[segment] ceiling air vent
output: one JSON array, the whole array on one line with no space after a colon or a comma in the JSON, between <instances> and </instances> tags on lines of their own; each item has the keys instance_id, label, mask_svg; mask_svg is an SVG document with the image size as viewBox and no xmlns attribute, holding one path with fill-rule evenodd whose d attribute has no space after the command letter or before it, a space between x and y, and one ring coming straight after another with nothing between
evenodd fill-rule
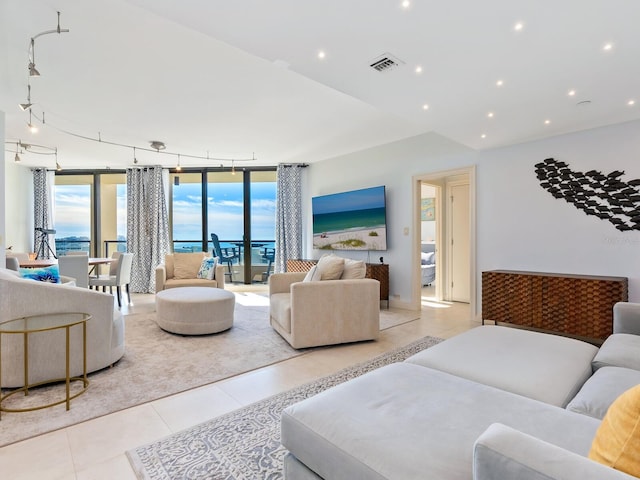
<instances>
[{"instance_id":1,"label":"ceiling air vent","mask_svg":"<svg viewBox=\"0 0 640 480\"><path fill-rule=\"evenodd\" d=\"M386 53L370 61L370 66L374 69L379 72L386 72L391 70L405 63L396 57L388 53Z\"/></svg>"}]
</instances>

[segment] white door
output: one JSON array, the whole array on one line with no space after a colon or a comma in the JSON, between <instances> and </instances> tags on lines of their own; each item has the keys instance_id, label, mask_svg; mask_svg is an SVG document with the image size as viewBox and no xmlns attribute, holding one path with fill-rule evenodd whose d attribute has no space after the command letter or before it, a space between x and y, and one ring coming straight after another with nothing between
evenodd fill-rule
<instances>
[{"instance_id":1,"label":"white door","mask_svg":"<svg viewBox=\"0 0 640 480\"><path fill-rule=\"evenodd\" d=\"M450 247L451 256L450 257L450 293L451 291L450 299L453 301L469 303L470 299L470 236L469 183L463 184L454 184L450 185L449 195L450 209L451 214L450 221L451 228Z\"/></svg>"}]
</instances>

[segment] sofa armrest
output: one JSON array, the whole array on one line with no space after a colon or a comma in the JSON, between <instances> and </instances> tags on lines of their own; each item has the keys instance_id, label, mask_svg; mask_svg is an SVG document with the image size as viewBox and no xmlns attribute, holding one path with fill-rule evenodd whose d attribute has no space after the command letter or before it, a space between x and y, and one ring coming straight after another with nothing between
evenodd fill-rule
<instances>
[{"instance_id":1,"label":"sofa armrest","mask_svg":"<svg viewBox=\"0 0 640 480\"><path fill-rule=\"evenodd\" d=\"M306 276L306 272L290 272L288 273L275 273L270 275L268 280L269 286L269 295L280 293L290 293L291 284L298 282L302 282Z\"/></svg>"},{"instance_id":2,"label":"sofa armrest","mask_svg":"<svg viewBox=\"0 0 640 480\"><path fill-rule=\"evenodd\" d=\"M636 478L593 461L588 458L536 438L499 423L494 423L477 440L474 446L473 461L473 480L498 480L507 479L530 480L548 480L552 479L565 480L628 480Z\"/></svg>"},{"instance_id":3,"label":"sofa armrest","mask_svg":"<svg viewBox=\"0 0 640 480\"><path fill-rule=\"evenodd\" d=\"M167 273L166 268L164 264L161 264L156 267L155 272L155 289L156 293L160 291L164 290L167 277Z\"/></svg>"},{"instance_id":4,"label":"sofa armrest","mask_svg":"<svg viewBox=\"0 0 640 480\"><path fill-rule=\"evenodd\" d=\"M217 264L216 266L215 273L215 279L217 283L217 287L223 289L225 288L225 266L221 264Z\"/></svg>"},{"instance_id":5,"label":"sofa armrest","mask_svg":"<svg viewBox=\"0 0 640 480\"><path fill-rule=\"evenodd\" d=\"M622 333L640 335L640 303L618 302L613 306L613 333Z\"/></svg>"}]
</instances>

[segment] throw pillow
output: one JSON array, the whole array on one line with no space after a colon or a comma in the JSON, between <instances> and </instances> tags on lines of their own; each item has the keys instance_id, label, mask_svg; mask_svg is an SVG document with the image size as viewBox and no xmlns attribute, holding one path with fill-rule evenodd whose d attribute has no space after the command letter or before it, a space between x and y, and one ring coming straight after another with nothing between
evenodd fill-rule
<instances>
[{"instance_id":1,"label":"throw pillow","mask_svg":"<svg viewBox=\"0 0 640 480\"><path fill-rule=\"evenodd\" d=\"M213 257L214 263L213 268L210 270L207 278L210 280L215 280L216 278L216 269L219 263L219 257L215 256L217 257Z\"/></svg>"},{"instance_id":2,"label":"throw pillow","mask_svg":"<svg viewBox=\"0 0 640 480\"><path fill-rule=\"evenodd\" d=\"M435 263L435 253L433 252L427 252L429 253L422 252L421 255L421 265L430 265Z\"/></svg>"},{"instance_id":3,"label":"throw pillow","mask_svg":"<svg viewBox=\"0 0 640 480\"><path fill-rule=\"evenodd\" d=\"M344 259L344 269L342 274L341 279L362 279L366 277L366 265L364 261L358 261L350 259Z\"/></svg>"},{"instance_id":4,"label":"throw pillow","mask_svg":"<svg viewBox=\"0 0 640 480\"><path fill-rule=\"evenodd\" d=\"M609 408L597 431L588 457L593 460L636 477L640 477L640 384L621 394Z\"/></svg>"},{"instance_id":5,"label":"throw pillow","mask_svg":"<svg viewBox=\"0 0 640 480\"><path fill-rule=\"evenodd\" d=\"M307 282L316 281L320 280L320 277L318 273L317 266L318 265L314 265L308 272L303 280L303 282Z\"/></svg>"},{"instance_id":6,"label":"throw pillow","mask_svg":"<svg viewBox=\"0 0 640 480\"><path fill-rule=\"evenodd\" d=\"M203 252L196 252L192 253L174 253L174 279L196 279L203 259L207 255Z\"/></svg>"},{"instance_id":7,"label":"throw pillow","mask_svg":"<svg viewBox=\"0 0 640 480\"><path fill-rule=\"evenodd\" d=\"M52 265L52 266L41 268L20 268L20 275L24 278L51 283L61 283L60 280L59 268L58 265Z\"/></svg>"},{"instance_id":8,"label":"throw pillow","mask_svg":"<svg viewBox=\"0 0 640 480\"><path fill-rule=\"evenodd\" d=\"M196 278L203 279L211 279L209 275L212 275L215 270L215 260L212 256L203 258Z\"/></svg>"},{"instance_id":9,"label":"throw pillow","mask_svg":"<svg viewBox=\"0 0 640 480\"><path fill-rule=\"evenodd\" d=\"M318 272L321 280L336 280L341 278L344 267L344 258L331 254L329 255L325 255L318 260L317 267L317 274Z\"/></svg>"}]
</instances>

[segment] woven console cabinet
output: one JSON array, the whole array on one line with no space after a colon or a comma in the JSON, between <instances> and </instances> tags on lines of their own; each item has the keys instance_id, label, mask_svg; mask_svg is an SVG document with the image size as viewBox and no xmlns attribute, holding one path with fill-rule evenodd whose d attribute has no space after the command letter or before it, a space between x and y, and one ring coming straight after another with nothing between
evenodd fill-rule
<instances>
[{"instance_id":1,"label":"woven console cabinet","mask_svg":"<svg viewBox=\"0 0 640 480\"><path fill-rule=\"evenodd\" d=\"M593 340L605 340L612 332L614 303L628 300L628 281L626 277L593 276L499 270L482 272L482 319L496 322L501 322Z\"/></svg>"},{"instance_id":2,"label":"woven console cabinet","mask_svg":"<svg viewBox=\"0 0 640 480\"><path fill-rule=\"evenodd\" d=\"M387 301L387 308L389 305L389 264L376 264L366 263L366 278L371 278L380 281L380 301ZM288 259L286 265L287 272L308 272L317 262L317 260L295 259Z\"/></svg>"}]
</instances>

